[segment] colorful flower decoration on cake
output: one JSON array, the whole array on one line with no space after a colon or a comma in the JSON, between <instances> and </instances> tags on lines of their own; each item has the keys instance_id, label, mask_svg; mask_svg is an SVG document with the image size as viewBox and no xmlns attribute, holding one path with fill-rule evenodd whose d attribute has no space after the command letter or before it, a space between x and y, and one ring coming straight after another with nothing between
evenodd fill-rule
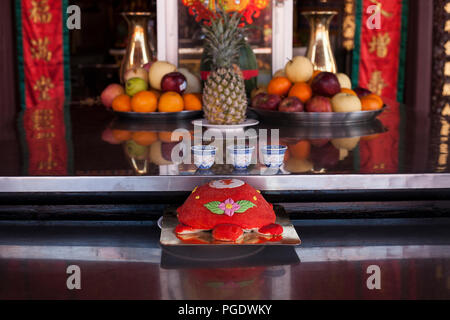
<instances>
[{"instance_id":1,"label":"colorful flower decoration on cake","mask_svg":"<svg viewBox=\"0 0 450 320\"><path fill-rule=\"evenodd\" d=\"M255 207L256 205L250 201L245 200L241 200L236 202L232 199L228 199L223 202L217 201L213 201L205 204L204 206L210 211L215 214L222 215L224 214L231 217L236 213L245 213L249 209Z\"/></svg>"},{"instance_id":2,"label":"colorful flower decoration on cake","mask_svg":"<svg viewBox=\"0 0 450 320\"><path fill-rule=\"evenodd\" d=\"M268 0L182 0L183 4L189 8L189 14L195 17L195 21L199 22L203 21L204 24L209 24L211 18L216 10L216 8L221 6L223 8L228 12L232 12L237 11L242 13L242 26L246 24L251 25L254 21L254 19L260 17L260 11L266 8L270 1Z\"/></svg>"}]
</instances>

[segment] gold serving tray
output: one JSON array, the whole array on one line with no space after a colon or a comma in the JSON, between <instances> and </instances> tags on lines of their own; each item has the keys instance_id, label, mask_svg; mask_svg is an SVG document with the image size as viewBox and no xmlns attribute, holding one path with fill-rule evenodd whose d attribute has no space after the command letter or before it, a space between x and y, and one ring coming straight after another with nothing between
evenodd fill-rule
<instances>
[{"instance_id":1,"label":"gold serving tray","mask_svg":"<svg viewBox=\"0 0 450 320\"><path fill-rule=\"evenodd\" d=\"M181 236L176 235L174 231L176 227L179 223L175 211L173 210L168 211L164 214L161 225L161 232L160 243L164 246L250 246L283 245L293 246L300 245L301 241L296 231L287 214L281 206L273 206L277 217L275 221L283 227L283 233L281 237L273 238L265 237L255 232L244 233L243 239L238 242L222 242L213 239L211 231L204 231L193 234Z\"/></svg>"}]
</instances>

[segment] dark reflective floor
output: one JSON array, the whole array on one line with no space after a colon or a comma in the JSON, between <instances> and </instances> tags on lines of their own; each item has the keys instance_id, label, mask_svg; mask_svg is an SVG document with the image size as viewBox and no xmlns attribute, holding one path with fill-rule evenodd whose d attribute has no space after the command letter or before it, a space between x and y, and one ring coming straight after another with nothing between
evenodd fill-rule
<instances>
[{"instance_id":1,"label":"dark reflective floor","mask_svg":"<svg viewBox=\"0 0 450 320\"><path fill-rule=\"evenodd\" d=\"M116 118L102 107L71 105L69 113L57 102L48 104L25 114L17 121L11 118L9 131L3 131L0 141L3 155L0 159L0 176L58 176L62 175L89 176L162 175L222 175L236 173L231 164L216 164L210 171L198 171L192 161L179 164L172 156L178 142L171 141L173 130L182 129L189 134L194 135L194 129L190 119L173 123L132 121ZM248 143L254 143L257 148L272 141L264 136L264 129L269 137L279 129L279 143L289 146L282 169L277 172L268 172L263 163L263 159L255 154L252 166L246 171L240 171L238 175L287 174L361 173L368 174L397 173L448 173L448 142L450 123L443 118L415 119L406 106L390 103L389 108L374 122L356 125L310 127L262 122L259 126L250 129ZM207 137L203 131L203 143L220 142ZM193 142L186 139L187 147Z\"/></svg>"},{"instance_id":2,"label":"dark reflective floor","mask_svg":"<svg viewBox=\"0 0 450 320\"><path fill-rule=\"evenodd\" d=\"M226 252L219 248L205 257L198 249L174 248L161 248L159 244L159 230L154 222L0 222L0 299L450 299L450 219L420 219L295 221L295 225L303 244L297 247L255 247ZM81 273L81 290L68 290L66 284L68 277L67 268L72 265L80 266ZM370 284L374 266L379 270L381 289L368 289Z\"/></svg>"}]
</instances>

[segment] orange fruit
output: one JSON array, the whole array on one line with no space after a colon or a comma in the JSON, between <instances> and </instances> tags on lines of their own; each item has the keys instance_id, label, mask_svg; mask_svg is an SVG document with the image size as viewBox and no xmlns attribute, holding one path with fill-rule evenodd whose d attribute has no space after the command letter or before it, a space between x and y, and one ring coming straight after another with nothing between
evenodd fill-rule
<instances>
[{"instance_id":1,"label":"orange fruit","mask_svg":"<svg viewBox=\"0 0 450 320\"><path fill-rule=\"evenodd\" d=\"M195 94L191 93L183 95L184 105L185 110L191 110L195 111L202 110L202 95L200 94Z\"/></svg>"},{"instance_id":2,"label":"orange fruit","mask_svg":"<svg viewBox=\"0 0 450 320\"><path fill-rule=\"evenodd\" d=\"M112 106L113 110L120 112L129 112L132 110L131 107L131 100L130 96L126 95L127 94L123 94L118 96L113 100Z\"/></svg>"},{"instance_id":3,"label":"orange fruit","mask_svg":"<svg viewBox=\"0 0 450 320\"><path fill-rule=\"evenodd\" d=\"M313 74L311 78L308 83L309 84L310 84L311 86L312 82L316 76L322 72L323 71L318 70L314 70Z\"/></svg>"},{"instance_id":4,"label":"orange fruit","mask_svg":"<svg viewBox=\"0 0 450 320\"><path fill-rule=\"evenodd\" d=\"M377 98L372 96L368 96L361 98L362 110L363 111L372 111L381 109L383 107L383 103Z\"/></svg>"},{"instance_id":5,"label":"orange fruit","mask_svg":"<svg viewBox=\"0 0 450 320\"><path fill-rule=\"evenodd\" d=\"M356 96L357 96L356 92L350 89L346 88L342 88L341 91L341 93L345 93L350 94Z\"/></svg>"},{"instance_id":6,"label":"orange fruit","mask_svg":"<svg viewBox=\"0 0 450 320\"><path fill-rule=\"evenodd\" d=\"M379 103L381 107L380 108L384 105L384 101L383 100L379 95L373 93L368 95L365 97L370 97L376 99Z\"/></svg>"},{"instance_id":7,"label":"orange fruit","mask_svg":"<svg viewBox=\"0 0 450 320\"><path fill-rule=\"evenodd\" d=\"M131 107L134 112L143 112L147 113L151 112L155 112L157 108L158 99L155 93L150 91L142 91L136 94L135 94L131 100Z\"/></svg>"},{"instance_id":8,"label":"orange fruit","mask_svg":"<svg viewBox=\"0 0 450 320\"><path fill-rule=\"evenodd\" d=\"M156 90L154 89L150 89L149 91L154 93L156 95L157 99L159 99L161 95L161 91Z\"/></svg>"},{"instance_id":9,"label":"orange fruit","mask_svg":"<svg viewBox=\"0 0 450 320\"><path fill-rule=\"evenodd\" d=\"M290 145L289 147L289 151L292 156L297 159L301 159L303 160L308 159L309 156L311 151L311 145L309 141L305 140L301 140L294 145Z\"/></svg>"},{"instance_id":10,"label":"orange fruit","mask_svg":"<svg viewBox=\"0 0 450 320\"><path fill-rule=\"evenodd\" d=\"M181 95L175 92L166 92L161 95L158 106L158 110L161 112L178 112L183 111L184 107L184 101Z\"/></svg>"},{"instance_id":11,"label":"orange fruit","mask_svg":"<svg viewBox=\"0 0 450 320\"><path fill-rule=\"evenodd\" d=\"M113 137L118 141L121 142L129 140L132 138L132 134L130 131L126 130L121 130L115 129L117 130L113 130L112 133Z\"/></svg>"},{"instance_id":12,"label":"orange fruit","mask_svg":"<svg viewBox=\"0 0 450 320\"><path fill-rule=\"evenodd\" d=\"M312 97L313 93L311 88L309 84L302 82L298 82L300 83L295 83L291 88L289 92L289 97L294 96L298 98L304 103L306 102Z\"/></svg>"},{"instance_id":13,"label":"orange fruit","mask_svg":"<svg viewBox=\"0 0 450 320\"><path fill-rule=\"evenodd\" d=\"M267 90L268 94L273 94L281 96L286 96L288 93L292 85L291 81L286 77L274 77L269 83Z\"/></svg>"},{"instance_id":14,"label":"orange fruit","mask_svg":"<svg viewBox=\"0 0 450 320\"><path fill-rule=\"evenodd\" d=\"M154 132L144 131L140 131L138 132L134 132L132 135L132 139L138 144L144 146L149 146L158 140L158 137L156 133Z\"/></svg>"}]
</instances>

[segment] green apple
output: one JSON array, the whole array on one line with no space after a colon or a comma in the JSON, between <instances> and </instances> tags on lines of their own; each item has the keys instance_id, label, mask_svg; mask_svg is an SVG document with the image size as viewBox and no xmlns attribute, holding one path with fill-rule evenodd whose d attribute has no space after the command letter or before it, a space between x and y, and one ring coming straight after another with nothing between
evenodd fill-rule
<instances>
[{"instance_id":1,"label":"green apple","mask_svg":"<svg viewBox=\"0 0 450 320\"><path fill-rule=\"evenodd\" d=\"M126 83L126 94L130 96L133 96L138 93L142 91L144 91L148 89L148 83L144 79L138 78L130 78Z\"/></svg>"}]
</instances>

